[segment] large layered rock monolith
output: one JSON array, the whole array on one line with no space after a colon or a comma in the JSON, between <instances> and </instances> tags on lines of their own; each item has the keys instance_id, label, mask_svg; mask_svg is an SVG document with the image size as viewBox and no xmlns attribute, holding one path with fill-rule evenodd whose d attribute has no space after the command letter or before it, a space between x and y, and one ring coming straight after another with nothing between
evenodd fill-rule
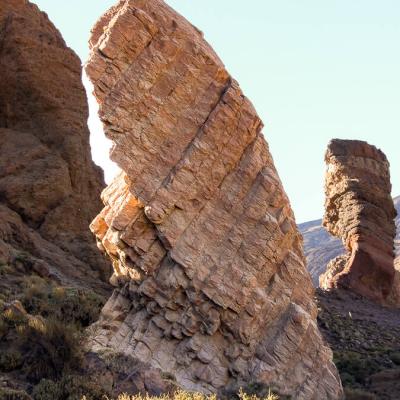
<instances>
[{"instance_id":1,"label":"large layered rock monolith","mask_svg":"<svg viewBox=\"0 0 400 400\"><path fill-rule=\"evenodd\" d=\"M324 289L331 289L341 287L350 289L363 296L382 303L386 302L392 291L395 272L394 265L394 240L396 233L396 227L395 222L396 212L391 195L391 189L389 163L383 152L375 147L363 141L343 140L335 139L330 142L325 158L327 168L325 186L326 200L325 205L326 209L323 224L330 233L341 238L347 251L345 255L339 256L328 264L327 270L320 278L320 286Z\"/></svg>"},{"instance_id":2,"label":"large layered rock monolith","mask_svg":"<svg viewBox=\"0 0 400 400\"><path fill-rule=\"evenodd\" d=\"M106 280L111 270L108 261L99 254L88 226L102 207L99 195L104 186L102 171L92 162L89 141L89 131L87 127L88 109L86 95L81 79L81 62L75 53L67 47L60 34L45 14L27 0L1 0L0 5L0 212L1 220L0 237L3 256L2 262L9 263L13 253L23 251L47 263L50 269L58 269L59 277L75 277L83 283L85 274L95 282L100 277Z\"/></svg>"},{"instance_id":3,"label":"large layered rock monolith","mask_svg":"<svg viewBox=\"0 0 400 400\"><path fill-rule=\"evenodd\" d=\"M104 209L91 225L101 247L112 258L115 272L113 279L118 286L94 329L93 349L121 352L173 375L181 387L204 392L233 391L254 381L269 386L295 399L340 399L342 390L330 349L324 344L316 324L317 313L310 276L306 270L301 240L289 202L277 173L267 144L262 135L262 124L254 108L199 31L160 0L124 0L109 10L94 27L91 42L92 53L86 70L94 85L106 134L114 143L112 158L124 171L103 193Z\"/></svg>"}]
</instances>

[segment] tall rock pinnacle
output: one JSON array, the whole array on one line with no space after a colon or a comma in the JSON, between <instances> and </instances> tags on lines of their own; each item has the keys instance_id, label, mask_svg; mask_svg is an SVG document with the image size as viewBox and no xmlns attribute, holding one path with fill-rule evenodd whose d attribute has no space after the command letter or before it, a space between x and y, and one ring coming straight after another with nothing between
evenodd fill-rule
<instances>
[{"instance_id":1,"label":"tall rock pinnacle","mask_svg":"<svg viewBox=\"0 0 400 400\"><path fill-rule=\"evenodd\" d=\"M113 259L115 284L119 286L104 308L93 339L93 348L118 351L174 375L179 385L185 388L207 392L235 390L249 382L257 382L274 387L280 393L298 399L342 399L342 389L330 350L324 343L316 324L317 311L310 277L305 267L301 241L290 205L261 132L262 124L253 107L199 31L160 0L122 0L105 14L94 27L91 42L92 53L86 69L95 89L106 134L114 143L112 157L124 171L103 193L104 209L91 225L101 247Z\"/></svg>"},{"instance_id":2,"label":"tall rock pinnacle","mask_svg":"<svg viewBox=\"0 0 400 400\"><path fill-rule=\"evenodd\" d=\"M330 233L342 239L348 253L331 261L326 272L320 278L320 286L325 289L340 287L349 288L361 295L384 304L392 292L395 271L394 266L394 240L396 233L396 228L394 220L396 212L391 195L391 188L389 168L389 163L383 152L365 142L359 141L334 139L330 142L325 158L327 166L325 189L326 197L326 210L323 223Z\"/></svg>"}]
</instances>

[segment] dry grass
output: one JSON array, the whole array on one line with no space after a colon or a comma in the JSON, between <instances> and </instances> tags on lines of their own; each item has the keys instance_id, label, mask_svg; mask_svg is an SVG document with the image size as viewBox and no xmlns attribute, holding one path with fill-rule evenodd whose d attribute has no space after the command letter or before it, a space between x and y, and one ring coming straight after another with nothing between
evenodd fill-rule
<instances>
[{"instance_id":1,"label":"dry grass","mask_svg":"<svg viewBox=\"0 0 400 400\"><path fill-rule=\"evenodd\" d=\"M143 395L139 394L135 395L121 394L116 400L217 400L216 394L206 395L196 392L190 392L182 390L178 390L173 394L167 394L159 396ZM255 395L248 395L241 389L239 392L238 396L240 400L279 400L279 397L271 392L264 398L262 399ZM87 400L85 396L81 400ZM106 397L105 400L112 400Z\"/></svg>"}]
</instances>

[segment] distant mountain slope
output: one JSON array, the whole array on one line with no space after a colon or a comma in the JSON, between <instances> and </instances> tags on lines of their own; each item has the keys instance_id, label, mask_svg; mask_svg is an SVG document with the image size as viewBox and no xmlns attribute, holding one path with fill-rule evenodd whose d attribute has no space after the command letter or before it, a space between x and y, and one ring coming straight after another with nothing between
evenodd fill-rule
<instances>
[{"instance_id":1,"label":"distant mountain slope","mask_svg":"<svg viewBox=\"0 0 400 400\"><path fill-rule=\"evenodd\" d=\"M308 222L299 225L299 229L303 236L304 240L304 249L308 264L308 268L310 272L315 286L318 286L319 278L320 274L325 271L327 263L332 259L345 251L340 240L330 235L322 226L322 219ZM394 203L399 215L396 218L397 234L395 242L396 254L400 258L400 196L399 196L394 199Z\"/></svg>"}]
</instances>

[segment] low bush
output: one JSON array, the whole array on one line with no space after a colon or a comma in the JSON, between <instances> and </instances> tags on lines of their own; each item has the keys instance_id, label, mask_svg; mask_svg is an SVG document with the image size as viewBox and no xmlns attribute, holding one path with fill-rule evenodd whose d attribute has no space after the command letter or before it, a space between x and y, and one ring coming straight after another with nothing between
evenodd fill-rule
<instances>
[{"instance_id":1,"label":"low bush","mask_svg":"<svg viewBox=\"0 0 400 400\"><path fill-rule=\"evenodd\" d=\"M0 265L0 277L3 277L8 275L12 273L13 273L14 269L11 265L7 264L4 264Z\"/></svg>"},{"instance_id":2,"label":"low bush","mask_svg":"<svg viewBox=\"0 0 400 400\"><path fill-rule=\"evenodd\" d=\"M390 353L389 356L392 362L397 365L400 365L400 351L394 351Z\"/></svg>"},{"instance_id":3,"label":"low bush","mask_svg":"<svg viewBox=\"0 0 400 400\"><path fill-rule=\"evenodd\" d=\"M345 391L346 400L378 400L378 399L374 394L358 389L352 389L346 388Z\"/></svg>"},{"instance_id":4,"label":"low bush","mask_svg":"<svg viewBox=\"0 0 400 400\"><path fill-rule=\"evenodd\" d=\"M86 327L97 320L101 309L104 304L104 298L90 290L62 287L49 283L44 279L37 276L29 276L24 283L24 289L21 298L21 302L29 313L46 317L52 316L52 317L63 321L68 324L71 323L76 324L82 327Z\"/></svg>"},{"instance_id":5,"label":"low bush","mask_svg":"<svg viewBox=\"0 0 400 400\"><path fill-rule=\"evenodd\" d=\"M6 388L0 388L0 400L32 400L32 399L25 391Z\"/></svg>"},{"instance_id":6,"label":"low bush","mask_svg":"<svg viewBox=\"0 0 400 400\"><path fill-rule=\"evenodd\" d=\"M1 352L0 357L0 371L5 372L9 372L17 369L21 367L23 363L23 359L22 354L18 350L11 348Z\"/></svg>"},{"instance_id":7,"label":"low bush","mask_svg":"<svg viewBox=\"0 0 400 400\"><path fill-rule=\"evenodd\" d=\"M371 375L381 370L382 366L379 360L374 358L373 355L368 356L352 351L342 351L340 352L334 352L334 361L339 371L344 385L347 386L354 387L358 385L365 385L366 381L369 377Z\"/></svg>"},{"instance_id":8,"label":"low bush","mask_svg":"<svg viewBox=\"0 0 400 400\"><path fill-rule=\"evenodd\" d=\"M104 392L100 389L100 385L96 382L92 382L85 377L73 375L67 375L62 377L59 381L55 381L44 379L37 385L35 387L32 393L33 400L80 400L84 398L87 400L105 400L106 398Z\"/></svg>"},{"instance_id":9,"label":"low bush","mask_svg":"<svg viewBox=\"0 0 400 400\"><path fill-rule=\"evenodd\" d=\"M37 383L42 379L60 379L67 371L79 368L80 364L80 352L79 348L80 338L80 332L71 325L67 325L55 319L44 320L44 319L37 318L31 320L24 326L18 328L19 340L19 348L24 357L22 369L28 380L32 383Z\"/></svg>"}]
</instances>

